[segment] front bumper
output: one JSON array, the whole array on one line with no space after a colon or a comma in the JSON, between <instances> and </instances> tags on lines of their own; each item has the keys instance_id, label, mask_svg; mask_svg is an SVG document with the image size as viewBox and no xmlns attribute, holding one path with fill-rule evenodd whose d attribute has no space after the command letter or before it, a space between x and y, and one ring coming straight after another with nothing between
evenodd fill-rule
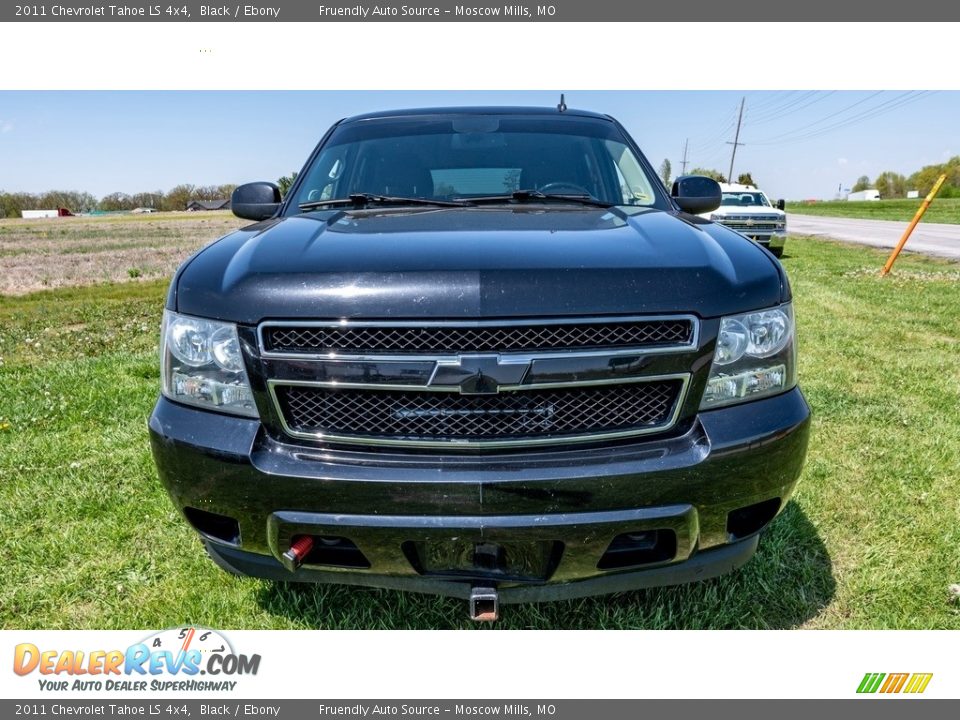
<instances>
[{"instance_id":1,"label":"front bumper","mask_svg":"<svg viewBox=\"0 0 960 720\"><path fill-rule=\"evenodd\" d=\"M473 583L498 585L503 603L555 599L704 579L734 569L748 560L756 546L756 533L787 501L799 476L809 436L809 409L798 388L777 397L699 414L681 435L613 446L476 455L436 455L311 448L273 440L256 421L191 409L160 398L149 423L158 472L173 501L199 531L218 564L232 572L280 580L332 582L402 588L465 597ZM279 562L294 538L303 535L345 538L364 562L308 562L293 573ZM616 537L664 539L659 552L626 556L627 564L611 565L607 559ZM730 521L742 509L761 506L767 514L756 527ZM494 548L500 559L478 565L462 558L475 547ZM236 533L198 522L198 517L223 517L235 522Z\"/></svg>"},{"instance_id":2,"label":"front bumper","mask_svg":"<svg viewBox=\"0 0 960 720\"><path fill-rule=\"evenodd\" d=\"M768 236L758 237L756 239L759 243L769 248L783 248L785 245L787 235L786 231L774 233Z\"/></svg>"},{"instance_id":3,"label":"front bumper","mask_svg":"<svg viewBox=\"0 0 960 720\"><path fill-rule=\"evenodd\" d=\"M785 230L771 233L752 233L745 231L739 231L748 238L767 248L783 248L785 245L787 234Z\"/></svg>"}]
</instances>

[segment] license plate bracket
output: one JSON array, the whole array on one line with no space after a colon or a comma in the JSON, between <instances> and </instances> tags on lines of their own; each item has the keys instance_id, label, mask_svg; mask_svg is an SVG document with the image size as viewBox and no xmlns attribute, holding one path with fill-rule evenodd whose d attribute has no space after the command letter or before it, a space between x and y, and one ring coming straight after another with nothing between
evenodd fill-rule
<instances>
[{"instance_id":1,"label":"license plate bracket","mask_svg":"<svg viewBox=\"0 0 960 720\"><path fill-rule=\"evenodd\" d=\"M493 542L485 539L452 538L423 541L412 541L404 543L403 549L414 568L423 575L450 577L488 579L523 582L541 582L548 579L558 564L563 551L563 543L559 541L539 540L528 540Z\"/></svg>"}]
</instances>

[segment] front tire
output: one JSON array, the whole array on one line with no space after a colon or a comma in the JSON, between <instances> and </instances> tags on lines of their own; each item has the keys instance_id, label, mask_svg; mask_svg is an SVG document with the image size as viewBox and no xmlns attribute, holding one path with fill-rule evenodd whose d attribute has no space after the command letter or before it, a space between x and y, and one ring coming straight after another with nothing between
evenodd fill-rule
<instances>
[{"instance_id":1,"label":"front tire","mask_svg":"<svg viewBox=\"0 0 960 720\"><path fill-rule=\"evenodd\" d=\"M782 258L784 247L777 247L775 248L767 248L776 258Z\"/></svg>"}]
</instances>

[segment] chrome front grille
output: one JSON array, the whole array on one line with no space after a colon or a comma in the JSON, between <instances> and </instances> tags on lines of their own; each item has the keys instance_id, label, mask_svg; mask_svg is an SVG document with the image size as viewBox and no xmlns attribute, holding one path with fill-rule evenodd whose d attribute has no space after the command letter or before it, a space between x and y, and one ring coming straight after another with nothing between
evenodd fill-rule
<instances>
[{"instance_id":1,"label":"chrome front grille","mask_svg":"<svg viewBox=\"0 0 960 720\"><path fill-rule=\"evenodd\" d=\"M474 352L520 352L633 347L650 348L688 344L693 336L693 322L689 317L619 322L554 322L549 324L479 323L471 325L351 324L267 324L263 329L263 349L271 353L337 354L354 355L392 354L445 355Z\"/></svg>"},{"instance_id":2,"label":"chrome front grille","mask_svg":"<svg viewBox=\"0 0 960 720\"><path fill-rule=\"evenodd\" d=\"M784 227L778 227L782 221L782 217L775 215L728 215L720 218L718 222L736 231L746 235L759 234L770 234Z\"/></svg>"},{"instance_id":3,"label":"chrome front grille","mask_svg":"<svg viewBox=\"0 0 960 720\"><path fill-rule=\"evenodd\" d=\"M780 221L781 217L777 215L742 215L726 215L721 217L720 221L724 223L729 222L744 222L748 221L774 223Z\"/></svg>"},{"instance_id":4,"label":"chrome front grille","mask_svg":"<svg viewBox=\"0 0 960 720\"><path fill-rule=\"evenodd\" d=\"M751 225L740 223L724 222L723 224L732 229L744 234L771 233L779 229L775 223L755 223Z\"/></svg>"},{"instance_id":5,"label":"chrome front grille","mask_svg":"<svg viewBox=\"0 0 960 720\"><path fill-rule=\"evenodd\" d=\"M420 447L472 446L490 448L609 440L667 431L677 423L685 398L691 367L699 358L699 319L690 315L496 321L266 321L259 326L260 359L279 429L290 437L323 442Z\"/></svg>"},{"instance_id":6,"label":"chrome front grille","mask_svg":"<svg viewBox=\"0 0 960 720\"><path fill-rule=\"evenodd\" d=\"M683 383L680 379L618 385L524 390L493 395L462 395L453 393L424 391L419 392L364 389L337 389L297 386L278 387L276 396L289 428L295 433L306 436L367 438L372 440L390 438L398 442L445 444L456 441L519 444L546 437L555 442L562 442L566 436L607 435L622 431L653 430L671 422Z\"/></svg>"}]
</instances>

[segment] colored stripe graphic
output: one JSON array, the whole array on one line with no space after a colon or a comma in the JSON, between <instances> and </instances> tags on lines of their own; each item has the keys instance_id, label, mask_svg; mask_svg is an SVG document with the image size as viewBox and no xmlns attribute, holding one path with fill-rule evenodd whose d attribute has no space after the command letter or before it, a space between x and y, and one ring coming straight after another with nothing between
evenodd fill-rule
<instances>
[{"instance_id":1,"label":"colored stripe graphic","mask_svg":"<svg viewBox=\"0 0 960 720\"><path fill-rule=\"evenodd\" d=\"M915 673L912 676L904 692L907 693L923 693L932 678L933 673Z\"/></svg>"},{"instance_id":2,"label":"colored stripe graphic","mask_svg":"<svg viewBox=\"0 0 960 720\"><path fill-rule=\"evenodd\" d=\"M866 673L857 690L857 693L875 693L879 687L881 682L886 675L883 673Z\"/></svg>"},{"instance_id":3,"label":"colored stripe graphic","mask_svg":"<svg viewBox=\"0 0 960 720\"><path fill-rule=\"evenodd\" d=\"M892 673L888 674L882 673L866 673L857 688L856 692L862 694L871 694L875 693L888 694L906 693L913 694L923 693L932 678L933 673Z\"/></svg>"},{"instance_id":4,"label":"colored stripe graphic","mask_svg":"<svg viewBox=\"0 0 960 720\"><path fill-rule=\"evenodd\" d=\"M892 673L888 675L886 680L880 690L881 693L899 693L909 677L909 673Z\"/></svg>"}]
</instances>

